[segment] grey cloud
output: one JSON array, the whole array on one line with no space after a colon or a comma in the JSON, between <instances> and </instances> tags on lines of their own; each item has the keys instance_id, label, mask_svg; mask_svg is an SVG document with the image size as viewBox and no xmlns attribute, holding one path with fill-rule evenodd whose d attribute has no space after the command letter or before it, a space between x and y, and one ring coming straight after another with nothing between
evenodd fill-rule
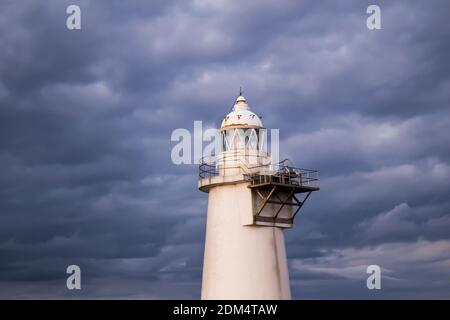
<instances>
[{"instance_id":1,"label":"grey cloud","mask_svg":"<svg viewBox=\"0 0 450 320\"><path fill-rule=\"evenodd\" d=\"M450 65L447 56L450 30L447 20L450 7L446 1L424 2L381 1L383 29L372 33L365 26L367 1L334 2L330 1L132 1L77 1L82 9L82 31L72 32L65 29L65 8L72 1L48 1L44 3L23 0L3 2L0 23L0 190L0 296L30 298L121 298L199 298L207 197L196 189L197 181L196 165L176 166L170 162L171 132L178 127L192 130L194 120L204 120L204 126L217 126L230 108L240 85L254 111L263 116L265 127L280 129L282 157L287 156L300 166L321 170L321 190L308 200L297 219L295 229L285 232L294 298L359 298L448 297L449 284L444 282L449 232L450 161L448 147ZM388 271L387 289L374 295L366 291L363 266L376 260ZM76 263L82 267L85 287L80 294L65 291L65 266ZM409 260L396 257L404 251L420 252ZM427 249L435 255L427 258Z\"/></svg>"}]
</instances>

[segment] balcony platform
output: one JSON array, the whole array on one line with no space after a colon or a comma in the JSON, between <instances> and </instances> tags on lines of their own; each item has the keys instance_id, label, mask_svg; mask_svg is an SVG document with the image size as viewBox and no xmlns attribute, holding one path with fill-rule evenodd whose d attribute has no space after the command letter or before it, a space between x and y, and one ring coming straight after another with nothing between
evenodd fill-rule
<instances>
[{"instance_id":1,"label":"balcony platform","mask_svg":"<svg viewBox=\"0 0 450 320\"><path fill-rule=\"evenodd\" d=\"M279 191L283 190L286 191L290 191L294 188L294 194L300 193L311 192L320 190L320 188L313 185L316 180L312 181L308 179L307 181L303 182L301 176L297 177L293 177L286 175L252 175L246 178L250 183L249 188L266 189L272 189L275 185Z\"/></svg>"},{"instance_id":2,"label":"balcony platform","mask_svg":"<svg viewBox=\"0 0 450 320\"><path fill-rule=\"evenodd\" d=\"M270 226L274 227L289 228L293 227L294 219L312 192L320 190L318 186L318 170L298 168L287 165L285 160L275 165L268 165L256 167L237 167L227 168L227 170L233 170L240 169L241 174L233 175L223 174L214 163L201 163L199 175L199 189L204 192L208 192L213 187L220 185L233 184L247 182L247 187L251 189L254 196L253 205L253 218L249 225Z\"/></svg>"}]
</instances>

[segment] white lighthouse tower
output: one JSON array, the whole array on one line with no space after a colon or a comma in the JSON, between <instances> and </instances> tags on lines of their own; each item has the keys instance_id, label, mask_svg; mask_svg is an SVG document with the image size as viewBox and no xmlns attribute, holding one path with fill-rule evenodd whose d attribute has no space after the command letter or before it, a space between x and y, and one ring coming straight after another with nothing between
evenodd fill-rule
<instances>
[{"instance_id":1,"label":"white lighthouse tower","mask_svg":"<svg viewBox=\"0 0 450 320\"><path fill-rule=\"evenodd\" d=\"M278 163L272 163L270 154L265 151L265 130L259 116L250 110L245 98L241 94L237 99L231 112L223 119L220 130L222 150L214 159L202 159L200 166L199 190L209 193L201 298L206 299L291 299L283 229L292 228L294 218L303 204L312 192L317 190L317 171L292 167L285 161Z\"/></svg>"}]
</instances>

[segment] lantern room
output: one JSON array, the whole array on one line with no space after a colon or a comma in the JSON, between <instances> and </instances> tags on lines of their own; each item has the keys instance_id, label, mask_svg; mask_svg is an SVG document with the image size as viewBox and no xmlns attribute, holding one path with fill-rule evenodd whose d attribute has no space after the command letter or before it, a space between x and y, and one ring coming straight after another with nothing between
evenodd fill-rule
<instances>
[{"instance_id":1,"label":"lantern room","mask_svg":"<svg viewBox=\"0 0 450 320\"><path fill-rule=\"evenodd\" d=\"M236 100L231 112L224 117L220 128L222 141L222 151L245 150L262 151L264 147L264 142L265 130L262 124L260 117L250 110L245 98L241 94Z\"/></svg>"}]
</instances>

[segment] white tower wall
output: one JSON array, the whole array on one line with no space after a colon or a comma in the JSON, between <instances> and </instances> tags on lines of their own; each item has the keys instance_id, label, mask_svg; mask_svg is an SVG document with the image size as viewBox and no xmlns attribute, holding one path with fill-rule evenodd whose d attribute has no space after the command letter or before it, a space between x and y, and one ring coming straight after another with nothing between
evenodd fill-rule
<instances>
[{"instance_id":1,"label":"white tower wall","mask_svg":"<svg viewBox=\"0 0 450 320\"><path fill-rule=\"evenodd\" d=\"M252 199L251 190L247 186L247 182L217 186L209 190L207 226L201 299L291 299L288 274L287 260L282 229L275 227L245 226L245 219L252 210Z\"/></svg>"}]
</instances>

